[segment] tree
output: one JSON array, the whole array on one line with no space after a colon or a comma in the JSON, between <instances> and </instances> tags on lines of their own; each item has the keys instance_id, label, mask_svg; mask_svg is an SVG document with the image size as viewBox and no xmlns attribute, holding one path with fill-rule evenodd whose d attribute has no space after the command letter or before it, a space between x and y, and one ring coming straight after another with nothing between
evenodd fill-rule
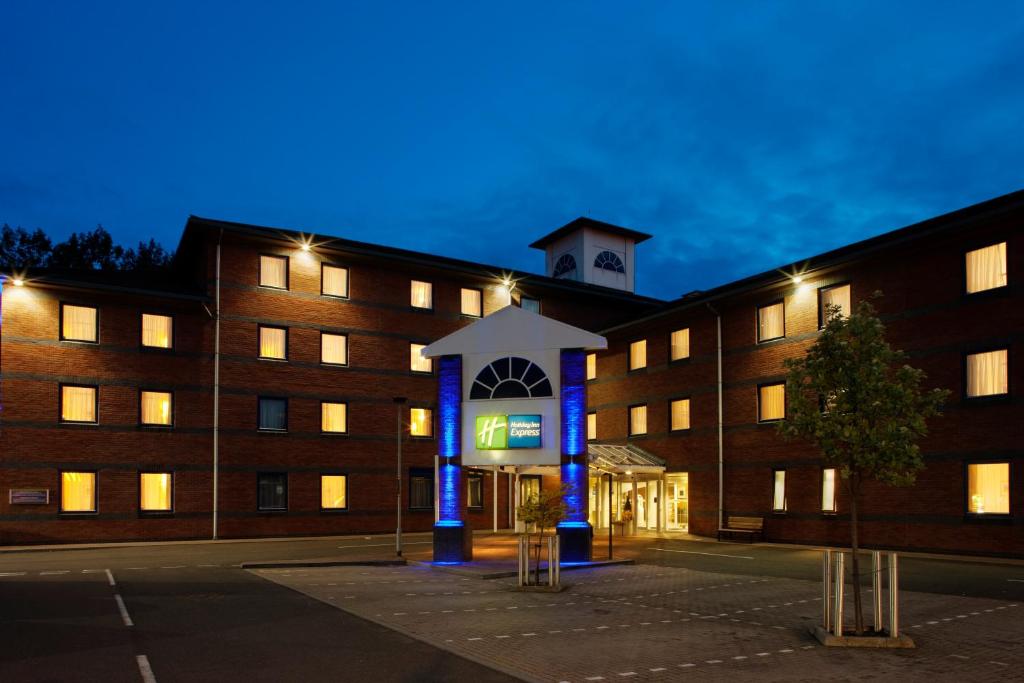
<instances>
[{"instance_id":1,"label":"tree","mask_svg":"<svg viewBox=\"0 0 1024 683\"><path fill-rule=\"evenodd\" d=\"M111 235L100 225L91 231L74 232L63 242L53 245L49 237L40 229L30 232L20 227L14 229L5 224L0 231L0 272L10 273L23 272L31 268L51 268L59 270L93 270L150 273L168 268L173 258L173 252L169 252L152 238L145 242L139 241L137 249L127 248L115 244Z\"/></svg>"},{"instance_id":2,"label":"tree","mask_svg":"<svg viewBox=\"0 0 1024 683\"><path fill-rule=\"evenodd\" d=\"M0 270L7 273L22 272L30 268L44 267L48 264L52 247L50 239L42 230L38 228L30 232L21 227L12 228L5 223L0 230Z\"/></svg>"},{"instance_id":3,"label":"tree","mask_svg":"<svg viewBox=\"0 0 1024 683\"><path fill-rule=\"evenodd\" d=\"M535 583L540 584L540 556L546 529L555 527L560 520L566 515L567 507L563 500L568 487L564 485L557 491L541 491L536 494L531 494L517 509L518 518L526 524L528 544L531 534L531 527L538 535L538 540L536 546L535 575Z\"/></svg>"},{"instance_id":4,"label":"tree","mask_svg":"<svg viewBox=\"0 0 1024 683\"><path fill-rule=\"evenodd\" d=\"M850 527L856 634L862 636L864 628L858 555L859 547L858 521L863 483L871 480L893 486L910 486L924 465L917 443L927 432L926 419L940 414L939 409L949 392L942 389L921 390L925 373L904 363L905 353L891 348L885 339L885 329L870 301L863 301L849 317L841 317L839 307L829 307L826 326L804 357L786 360L788 373L786 385L787 417L778 425L779 432L787 439L802 439L819 447L826 463L839 469L850 503Z\"/></svg>"},{"instance_id":5,"label":"tree","mask_svg":"<svg viewBox=\"0 0 1024 683\"><path fill-rule=\"evenodd\" d=\"M111 235L99 224L93 231L79 233L73 232L67 240L54 246L49 264L52 268L72 270L95 270L110 271L123 269L125 253L124 248L114 244Z\"/></svg>"}]
</instances>

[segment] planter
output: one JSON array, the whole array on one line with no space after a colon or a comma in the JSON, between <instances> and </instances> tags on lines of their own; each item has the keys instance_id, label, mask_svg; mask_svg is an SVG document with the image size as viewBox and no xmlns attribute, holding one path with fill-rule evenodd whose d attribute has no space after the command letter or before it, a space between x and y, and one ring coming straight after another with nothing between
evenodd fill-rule
<instances>
[{"instance_id":1,"label":"planter","mask_svg":"<svg viewBox=\"0 0 1024 683\"><path fill-rule=\"evenodd\" d=\"M845 633L841 636L837 636L817 625L809 629L819 642L828 647L861 647L868 648L901 649L916 648L915 642L908 636L902 635L895 637L889 637L883 631L881 635L877 634L858 636L851 633Z\"/></svg>"}]
</instances>

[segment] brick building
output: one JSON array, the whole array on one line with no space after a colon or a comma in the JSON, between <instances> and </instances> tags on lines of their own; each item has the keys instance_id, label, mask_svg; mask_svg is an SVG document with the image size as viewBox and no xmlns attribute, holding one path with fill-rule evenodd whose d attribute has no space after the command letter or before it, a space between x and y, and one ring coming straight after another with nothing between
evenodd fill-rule
<instances>
[{"instance_id":1,"label":"brick building","mask_svg":"<svg viewBox=\"0 0 1024 683\"><path fill-rule=\"evenodd\" d=\"M636 527L714 535L721 514L763 516L767 540L807 543L842 543L847 533L843 487L810 448L780 440L772 423L786 414L779 395L784 359L801 353L817 336L824 302L848 308L877 291L890 342L928 373L927 384L952 390L944 416L932 422L923 449L927 466L912 489L870 488L865 499L864 544L876 546L1024 556L1024 476L1021 472L1020 334L1024 326L1018 275L1024 267L1019 228L1024 220L1024 192L1018 192L743 280L666 302L633 294L633 249L649 235L582 218L530 245L547 250L546 277L342 239L192 217L185 228L172 273L158 283L97 274L38 273L3 285L0 333L0 544L390 532L395 527L396 441L401 433L403 529L426 530L433 525L436 375L419 348L511 303L608 337L609 349L594 355L588 387L589 435L596 444L631 444L665 461L664 475L615 481L613 516L620 519L627 499ZM468 520L475 528L510 527L514 487L551 485L482 468L467 475ZM591 522L607 526L606 483L592 478Z\"/></svg>"}]
</instances>

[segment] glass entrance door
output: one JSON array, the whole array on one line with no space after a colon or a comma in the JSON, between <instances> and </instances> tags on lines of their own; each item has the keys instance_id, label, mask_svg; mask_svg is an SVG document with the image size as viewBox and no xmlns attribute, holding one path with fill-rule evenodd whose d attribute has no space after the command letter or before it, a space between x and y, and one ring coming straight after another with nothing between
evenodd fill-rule
<instances>
[{"instance_id":1,"label":"glass entrance door","mask_svg":"<svg viewBox=\"0 0 1024 683\"><path fill-rule=\"evenodd\" d=\"M688 530L688 473L670 473L665 475L666 483L667 522L666 529L684 531Z\"/></svg>"}]
</instances>

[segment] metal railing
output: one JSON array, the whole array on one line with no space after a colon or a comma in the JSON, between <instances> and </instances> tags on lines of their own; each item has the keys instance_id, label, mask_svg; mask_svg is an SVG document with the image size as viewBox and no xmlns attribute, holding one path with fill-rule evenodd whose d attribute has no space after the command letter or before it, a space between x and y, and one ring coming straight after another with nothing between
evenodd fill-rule
<instances>
[{"instance_id":1,"label":"metal railing","mask_svg":"<svg viewBox=\"0 0 1024 683\"><path fill-rule=\"evenodd\" d=\"M883 611L883 573L887 575L888 609L888 637L899 638L899 599L898 554L894 552L871 551L872 561L872 585L873 625L876 633L881 633L885 624L885 615ZM845 552L827 549L822 552L822 606L823 610L822 625L824 630L838 636L844 635L845 572Z\"/></svg>"},{"instance_id":2,"label":"metal railing","mask_svg":"<svg viewBox=\"0 0 1024 683\"><path fill-rule=\"evenodd\" d=\"M531 576L530 554L531 544L527 535L520 535L518 539L517 558L517 581L519 586L538 585L531 582ZM553 587L560 585L560 539L557 535L547 536L547 586Z\"/></svg>"}]
</instances>

